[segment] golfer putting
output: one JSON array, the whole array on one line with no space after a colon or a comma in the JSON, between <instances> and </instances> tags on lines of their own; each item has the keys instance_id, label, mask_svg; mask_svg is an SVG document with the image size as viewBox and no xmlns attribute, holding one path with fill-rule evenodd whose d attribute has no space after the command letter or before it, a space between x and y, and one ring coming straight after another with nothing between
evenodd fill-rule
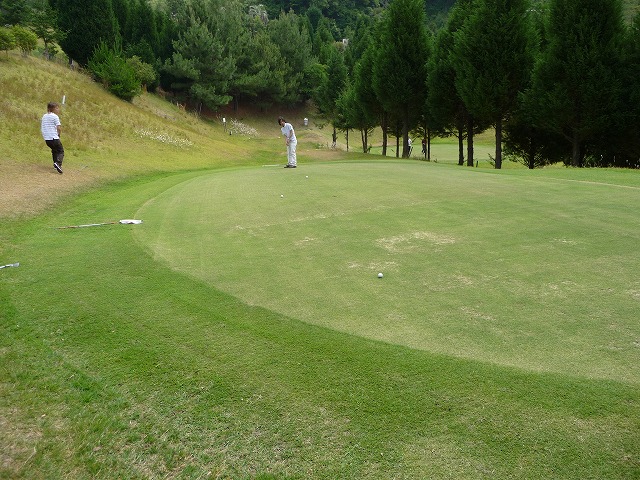
<instances>
[{"instance_id":1,"label":"golfer putting","mask_svg":"<svg viewBox=\"0 0 640 480\"><path fill-rule=\"evenodd\" d=\"M281 127L281 132L285 138L285 142L287 147L287 163L284 168L296 168L297 166L296 152L297 140L293 126L289 123L282 117L278 117L278 123Z\"/></svg>"}]
</instances>

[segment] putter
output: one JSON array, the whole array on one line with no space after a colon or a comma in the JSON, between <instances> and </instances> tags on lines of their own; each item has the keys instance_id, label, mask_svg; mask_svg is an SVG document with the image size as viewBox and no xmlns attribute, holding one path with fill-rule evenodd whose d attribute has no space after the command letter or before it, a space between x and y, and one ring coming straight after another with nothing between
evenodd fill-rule
<instances>
[{"instance_id":1,"label":"putter","mask_svg":"<svg viewBox=\"0 0 640 480\"><path fill-rule=\"evenodd\" d=\"M98 223L89 224L75 225L66 226L58 227L53 228L61 229L78 228L98 226L118 224L141 224L143 220L126 219L122 219L124 220L110 222Z\"/></svg>"},{"instance_id":2,"label":"putter","mask_svg":"<svg viewBox=\"0 0 640 480\"><path fill-rule=\"evenodd\" d=\"M119 223L114 221L114 222L95 223L91 224L73 225L58 227L55 228L61 229L76 228L80 228L96 226L109 225Z\"/></svg>"},{"instance_id":3,"label":"putter","mask_svg":"<svg viewBox=\"0 0 640 480\"><path fill-rule=\"evenodd\" d=\"M9 267L18 267L19 265L19 263L11 263L13 264L9 264L0 266L0 270L1 269Z\"/></svg>"}]
</instances>

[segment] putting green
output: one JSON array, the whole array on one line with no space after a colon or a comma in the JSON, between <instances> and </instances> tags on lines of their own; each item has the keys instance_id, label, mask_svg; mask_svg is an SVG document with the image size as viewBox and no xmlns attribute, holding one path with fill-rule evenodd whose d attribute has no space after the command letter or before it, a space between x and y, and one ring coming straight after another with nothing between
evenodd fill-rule
<instances>
[{"instance_id":1,"label":"putting green","mask_svg":"<svg viewBox=\"0 0 640 480\"><path fill-rule=\"evenodd\" d=\"M302 321L364 337L446 354L535 370L561 372L579 376L640 382L637 321L639 282L629 283L640 267L638 255L627 255L637 248L637 235L629 235L638 221L638 212L622 212L618 205L631 204L638 190L602 184L585 184L527 175L510 175L415 162L305 164L294 171L270 166L203 173L152 198L136 214L145 221L144 227L135 231L138 240L150 250L155 259L241 299ZM584 200L598 206L585 216ZM597 245L607 239L606 252ZM620 235L610 236L614 227Z\"/></svg>"}]
</instances>

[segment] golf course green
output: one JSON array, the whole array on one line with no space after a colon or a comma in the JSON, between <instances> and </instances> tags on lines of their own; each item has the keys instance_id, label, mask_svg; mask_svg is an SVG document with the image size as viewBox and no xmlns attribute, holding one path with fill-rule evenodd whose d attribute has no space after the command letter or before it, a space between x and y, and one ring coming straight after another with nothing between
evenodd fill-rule
<instances>
[{"instance_id":1,"label":"golf course green","mask_svg":"<svg viewBox=\"0 0 640 480\"><path fill-rule=\"evenodd\" d=\"M291 172L272 167L229 170L199 176L176 185L146 202L135 214L146 222L134 235L156 260L250 304L260 306L294 319L362 337L432 352L536 371L558 372L583 377L636 382L640 377L636 331L640 285L635 278L640 262L626 255L640 244L640 236L631 234L638 221L638 211L616 208L633 202L640 193L640 187L539 178L531 175L508 176L460 170L417 162L358 162L308 165ZM592 206L585 215L585 203Z\"/></svg>"}]
</instances>

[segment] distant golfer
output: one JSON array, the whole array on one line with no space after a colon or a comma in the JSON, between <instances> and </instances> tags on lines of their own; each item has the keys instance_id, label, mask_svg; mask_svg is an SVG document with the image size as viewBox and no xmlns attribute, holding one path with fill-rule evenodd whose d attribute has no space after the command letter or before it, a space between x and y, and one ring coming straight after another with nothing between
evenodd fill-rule
<instances>
[{"instance_id":1,"label":"distant golfer","mask_svg":"<svg viewBox=\"0 0 640 480\"><path fill-rule=\"evenodd\" d=\"M282 117L278 117L278 123L281 127L281 132L285 138L285 142L287 146L287 155L288 161L284 168L296 168L297 166L296 152L297 140L293 126L289 123Z\"/></svg>"},{"instance_id":2,"label":"distant golfer","mask_svg":"<svg viewBox=\"0 0 640 480\"><path fill-rule=\"evenodd\" d=\"M53 166L56 171L61 174L63 173L62 166L64 155L64 149L60 139L61 129L61 123L58 115L60 110L59 104L53 102L49 102L47 108L47 113L43 115L41 122L41 132L45 142L52 152Z\"/></svg>"}]
</instances>

